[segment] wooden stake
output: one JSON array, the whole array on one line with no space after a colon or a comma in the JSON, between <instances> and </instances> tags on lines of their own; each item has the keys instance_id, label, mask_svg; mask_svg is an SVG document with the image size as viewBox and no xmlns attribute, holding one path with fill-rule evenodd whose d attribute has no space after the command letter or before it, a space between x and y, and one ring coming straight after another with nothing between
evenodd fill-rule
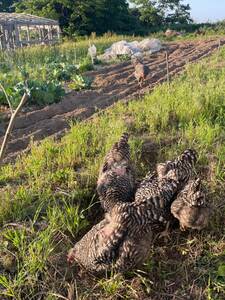
<instances>
[{"instance_id":1,"label":"wooden stake","mask_svg":"<svg viewBox=\"0 0 225 300\"><path fill-rule=\"evenodd\" d=\"M169 70L169 58L168 51L166 51L166 63L167 75L167 79L168 85L170 83Z\"/></svg>"},{"instance_id":2,"label":"wooden stake","mask_svg":"<svg viewBox=\"0 0 225 300\"><path fill-rule=\"evenodd\" d=\"M25 93L24 93L18 106L14 112L12 113L8 127L5 134L3 142L1 146L0 153L0 165L1 165L3 160L7 144L11 133L15 122L15 119L22 107L24 105L28 98L28 95Z\"/></svg>"},{"instance_id":3,"label":"wooden stake","mask_svg":"<svg viewBox=\"0 0 225 300\"><path fill-rule=\"evenodd\" d=\"M217 57L217 61L219 61L219 57L221 46L221 39L219 38L218 46Z\"/></svg>"}]
</instances>

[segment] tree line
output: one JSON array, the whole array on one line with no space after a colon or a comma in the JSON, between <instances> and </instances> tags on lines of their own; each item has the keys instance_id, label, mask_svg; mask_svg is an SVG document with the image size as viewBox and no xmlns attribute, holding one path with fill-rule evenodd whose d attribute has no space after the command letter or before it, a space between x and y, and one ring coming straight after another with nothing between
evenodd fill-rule
<instances>
[{"instance_id":1,"label":"tree line","mask_svg":"<svg viewBox=\"0 0 225 300\"><path fill-rule=\"evenodd\" d=\"M22 12L50 18L58 20L63 32L67 35L88 35L93 32L100 34L110 31L115 33L144 34L157 28L165 28L174 24L179 25L187 24L191 22L190 13L190 8L189 4L183 4L183 0L133 0L129 1L123 0L4 0L0 1L0 12Z\"/></svg>"}]
</instances>

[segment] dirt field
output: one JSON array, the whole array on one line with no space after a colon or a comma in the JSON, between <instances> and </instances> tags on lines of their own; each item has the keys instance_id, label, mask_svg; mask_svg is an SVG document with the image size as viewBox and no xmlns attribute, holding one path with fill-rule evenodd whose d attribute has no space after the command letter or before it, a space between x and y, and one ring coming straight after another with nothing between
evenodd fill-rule
<instances>
[{"instance_id":1,"label":"dirt field","mask_svg":"<svg viewBox=\"0 0 225 300\"><path fill-rule=\"evenodd\" d=\"M17 119L7 150L6 157L7 161L13 159L24 150L29 149L29 144L32 137L34 141L38 141L46 137L53 135L57 137L62 136L69 127L69 121L77 119L82 120L86 119L93 115L96 111L107 108L119 100L124 101L131 99L137 98L152 89L158 84L168 79L167 78L165 55L165 51L160 51L144 61L150 68L151 72L144 85L141 91L133 75L133 68L130 62L126 62L119 64L103 68L98 71L87 72L87 75L93 78L92 90L79 92L72 92L66 95L60 103L54 104L41 109L21 114ZM218 49L219 40L215 40L175 43L168 44L170 78L182 71L187 63L190 63L206 57ZM8 122L4 122L0 134L0 144L2 143L4 130ZM225 45L225 39L222 39L220 45Z\"/></svg>"}]
</instances>

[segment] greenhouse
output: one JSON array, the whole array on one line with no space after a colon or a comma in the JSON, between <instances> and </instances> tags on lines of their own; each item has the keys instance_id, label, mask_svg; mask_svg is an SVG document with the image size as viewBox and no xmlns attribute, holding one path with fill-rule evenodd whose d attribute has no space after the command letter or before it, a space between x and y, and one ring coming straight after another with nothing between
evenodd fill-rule
<instances>
[{"instance_id":1,"label":"greenhouse","mask_svg":"<svg viewBox=\"0 0 225 300\"><path fill-rule=\"evenodd\" d=\"M60 38L60 29L58 21L53 20L28 14L10 13L0 13L0 49L4 50L7 49L12 49L20 47L28 46L36 44L41 44L43 45L48 44L52 44L58 42Z\"/></svg>"}]
</instances>

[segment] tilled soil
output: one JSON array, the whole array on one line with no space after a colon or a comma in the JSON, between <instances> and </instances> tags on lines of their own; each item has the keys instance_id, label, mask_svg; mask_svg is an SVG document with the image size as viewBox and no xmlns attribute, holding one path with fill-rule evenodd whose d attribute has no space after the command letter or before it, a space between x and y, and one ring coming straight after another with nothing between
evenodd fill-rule
<instances>
[{"instance_id":1,"label":"tilled soil","mask_svg":"<svg viewBox=\"0 0 225 300\"><path fill-rule=\"evenodd\" d=\"M73 91L66 95L63 100L59 103L44 107L44 108L20 114L17 119L6 152L6 161L12 160L20 153L29 149L30 140L38 141L49 136L62 136L69 127L70 120L83 120L88 118L98 111L106 108L118 101L127 101L130 99L134 99L139 97L167 79L167 66L165 58L165 51L163 50L154 54L144 61L150 68L151 72L145 82L142 89L140 89L133 75L134 69L130 62L126 62L119 64L109 66L96 71L87 72L87 75L93 78L92 90L77 92ZM213 39L209 39L211 40L187 42L172 43L167 46L167 50L169 55L169 74L170 78L182 71L187 63L195 62L210 55L218 49L219 40ZM1 124L0 137L0 144L3 142L4 130L7 126L7 122ZM222 46L225 44L225 39L220 40Z\"/></svg>"}]
</instances>

